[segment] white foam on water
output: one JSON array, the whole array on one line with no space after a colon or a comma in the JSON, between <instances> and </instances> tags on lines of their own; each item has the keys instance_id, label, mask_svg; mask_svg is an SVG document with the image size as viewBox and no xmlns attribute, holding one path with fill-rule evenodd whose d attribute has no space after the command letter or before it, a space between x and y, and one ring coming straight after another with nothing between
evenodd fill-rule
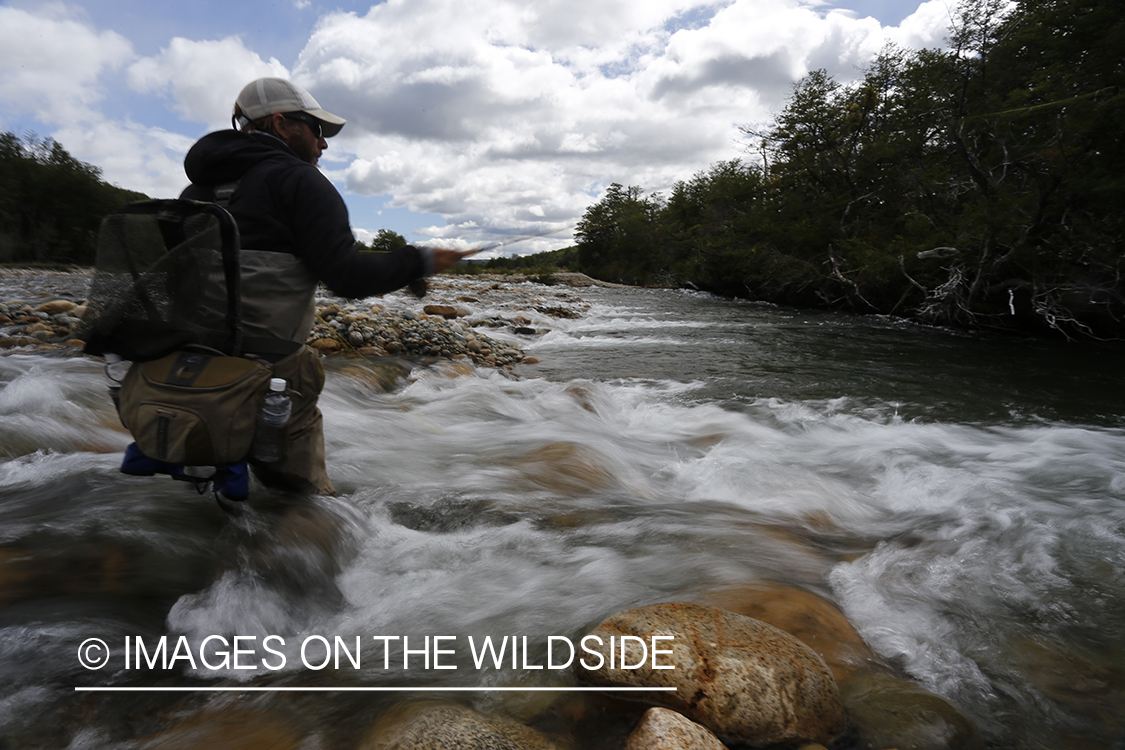
<instances>
[{"instance_id":1,"label":"white foam on water","mask_svg":"<svg viewBox=\"0 0 1125 750\"><path fill-rule=\"evenodd\" d=\"M907 675L969 710L996 744L1019 745L1042 727L1080 725L1086 716L1034 680L1007 645L1023 638L1057 643L1068 658L1086 643L1110 676L1123 673L1125 550L1125 429L1015 419L999 424L904 420L895 401L823 388L809 400L747 397L722 405L705 401L712 380L685 367L686 377L637 377L625 366L598 380L515 379L483 370L453 378L442 368L417 368L405 386L387 395L332 371L323 396L328 466L341 498L316 498L295 510L259 509L221 528L184 531L184 518L216 510L166 478L126 478L116 471L127 436L117 429L99 366L88 360L21 355L0 357L0 514L8 542L41 532L78 537L93 529L164 551L206 546L221 568L210 584L181 598L168 614L168 631L198 643L212 633L285 635L291 649L305 636L576 635L611 612L643 603L695 596L710 588L769 580L823 593L835 599L875 651ZM667 323L630 303L591 306L582 320L555 319L531 348L580 351L674 349L700 329L691 323ZM434 676L373 668L375 681L512 682L521 670ZM0 654L24 653L53 630L39 626L0 632ZM22 712L47 699L30 686L3 683L0 713ZM67 631L64 650L43 652L43 674L69 674L74 661ZM489 301L476 310L512 311ZM281 502L255 484L262 500Z\"/></svg>"},{"instance_id":2,"label":"white foam on water","mask_svg":"<svg viewBox=\"0 0 1125 750\"><path fill-rule=\"evenodd\" d=\"M79 359L62 359L33 356L0 357L0 416L0 456L14 457L37 451L67 452L77 450L108 452L123 450L129 439L120 425L105 387L107 381L96 371L94 363Z\"/></svg>"}]
</instances>

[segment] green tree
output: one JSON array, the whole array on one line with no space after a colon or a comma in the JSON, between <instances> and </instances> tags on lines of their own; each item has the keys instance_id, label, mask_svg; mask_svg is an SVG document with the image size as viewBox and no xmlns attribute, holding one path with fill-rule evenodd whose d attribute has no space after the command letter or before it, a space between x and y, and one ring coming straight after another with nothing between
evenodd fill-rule
<instances>
[{"instance_id":1,"label":"green tree","mask_svg":"<svg viewBox=\"0 0 1125 750\"><path fill-rule=\"evenodd\" d=\"M625 188L617 183L612 183L602 200L590 207L576 227L575 235L578 245L578 261L593 274L616 281L637 283L663 267L657 232L657 216L662 204L658 196L643 197L643 190L636 186Z\"/></svg>"},{"instance_id":2,"label":"green tree","mask_svg":"<svg viewBox=\"0 0 1125 750\"><path fill-rule=\"evenodd\" d=\"M955 12L947 49L910 51L887 46L855 83L842 85L821 69L801 79L771 128L744 131L755 146L761 163L721 162L674 187L666 203L615 183L586 213L577 233L580 270L614 280L675 281L723 293L787 303L909 315L931 323L1053 333L1069 337L1122 338L1125 331L1125 210L1125 56L1125 15L1112 0L964 0Z\"/></svg>"},{"instance_id":3,"label":"green tree","mask_svg":"<svg viewBox=\"0 0 1125 750\"><path fill-rule=\"evenodd\" d=\"M388 229L379 229L368 246L372 250L379 252L388 252L408 244L404 236Z\"/></svg>"},{"instance_id":4,"label":"green tree","mask_svg":"<svg viewBox=\"0 0 1125 750\"><path fill-rule=\"evenodd\" d=\"M22 140L9 132L0 135L0 262L93 264L95 255L97 233L102 217L127 203L144 199L144 195L105 184L98 168L75 159L57 142L30 136Z\"/></svg>"}]
</instances>

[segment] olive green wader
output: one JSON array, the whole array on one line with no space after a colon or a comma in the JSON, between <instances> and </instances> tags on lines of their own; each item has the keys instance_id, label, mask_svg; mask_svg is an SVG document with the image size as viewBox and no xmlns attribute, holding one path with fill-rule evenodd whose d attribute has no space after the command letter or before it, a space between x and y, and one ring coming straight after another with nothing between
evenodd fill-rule
<instances>
[{"instance_id":1,"label":"olive green wader","mask_svg":"<svg viewBox=\"0 0 1125 750\"><path fill-rule=\"evenodd\" d=\"M299 258L290 254L242 249L240 256L242 283L242 318L247 352L255 353L255 340L281 339L299 345L296 350L280 359L266 355L272 362L273 376L286 379L292 394L292 413L286 428L285 448L280 462L267 464L251 460L250 465L256 477L267 486L303 493L336 494L326 470L322 415L316 404L325 382L324 369L317 352L304 344L312 328L315 315L315 298L318 282Z\"/></svg>"}]
</instances>

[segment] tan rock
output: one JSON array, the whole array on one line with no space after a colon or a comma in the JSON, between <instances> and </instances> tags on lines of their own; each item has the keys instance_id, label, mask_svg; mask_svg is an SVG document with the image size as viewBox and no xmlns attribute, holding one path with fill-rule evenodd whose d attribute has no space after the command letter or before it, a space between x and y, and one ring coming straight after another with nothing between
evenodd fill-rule
<instances>
[{"instance_id":1,"label":"tan rock","mask_svg":"<svg viewBox=\"0 0 1125 750\"><path fill-rule=\"evenodd\" d=\"M762 583L744 587L724 589L708 593L703 597L705 602L736 613L762 621L794 636L818 653L825 662L838 682L857 670L876 666L876 657L852 625L838 608L826 599L809 592L769 583Z\"/></svg>"},{"instance_id":2,"label":"tan rock","mask_svg":"<svg viewBox=\"0 0 1125 750\"><path fill-rule=\"evenodd\" d=\"M0 547L0 605L60 595L100 595L113 596L132 592L136 584L137 567L131 563L132 550L114 545L83 543L70 546L57 552L47 552L41 549L6 546Z\"/></svg>"},{"instance_id":3,"label":"tan rock","mask_svg":"<svg viewBox=\"0 0 1125 750\"><path fill-rule=\"evenodd\" d=\"M460 704L428 702L400 703L385 713L366 733L357 750L444 750L451 747L460 750L565 750L563 746L541 732L502 716L487 716Z\"/></svg>"},{"instance_id":4,"label":"tan rock","mask_svg":"<svg viewBox=\"0 0 1125 750\"><path fill-rule=\"evenodd\" d=\"M664 708L652 708L647 711L638 725L629 736L624 750L725 750L726 746L707 728L688 719L679 713Z\"/></svg>"},{"instance_id":5,"label":"tan rock","mask_svg":"<svg viewBox=\"0 0 1125 750\"><path fill-rule=\"evenodd\" d=\"M446 305L427 305L423 307L423 312L428 315L440 316L446 319L453 319L457 317L457 311L454 307Z\"/></svg>"},{"instance_id":6,"label":"tan rock","mask_svg":"<svg viewBox=\"0 0 1125 750\"><path fill-rule=\"evenodd\" d=\"M334 338L317 339L309 343L309 346L321 353L329 354L339 352L343 347L342 343L338 340Z\"/></svg>"},{"instance_id":7,"label":"tan rock","mask_svg":"<svg viewBox=\"0 0 1125 750\"><path fill-rule=\"evenodd\" d=\"M29 337L17 336L19 337L0 337L0 349L19 348L21 347L32 346L39 350L43 349L43 343L37 339Z\"/></svg>"},{"instance_id":8,"label":"tan rock","mask_svg":"<svg viewBox=\"0 0 1125 750\"><path fill-rule=\"evenodd\" d=\"M523 456L514 460L514 466L522 476L535 485L561 494L578 495L605 488L614 484L613 474L605 465L596 452L582 445L560 442L540 446L530 450Z\"/></svg>"},{"instance_id":9,"label":"tan rock","mask_svg":"<svg viewBox=\"0 0 1125 750\"><path fill-rule=\"evenodd\" d=\"M1111 716L1119 706L1125 705L1125 671L1115 665L1115 660L1081 646L1077 643L1058 640L1039 633L1015 637L1001 646L1003 662L1016 668L1027 683L1074 714L1087 716L1092 721L1096 721L1098 716Z\"/></svg>"},{"instance_id":10,"label":"tan rock","mask_svg":"<svg viewBox=\"0 0 1125 750\"><path fill-rule=\"evenodd\" d=\"M191 714L165 731L142 739L137 746L142 750L241 750L300 750L303 746L303 733L286 719L266 712L239 707L225 707L216 709L207 709Z\"/></svg>"},{"instance_id":11,"label":"tan rock","mask_svg":"<svg viewBox=\"0 0 1125 750\"><path fill-rule=\"evenodd\" d=\"M409 368L395 360L384 359L376 362L368 362L365 366L349 365L340 369L339 374L358 382L371 389L380 392L392 392L410 372Z\"/></svg>"},{"instance_id":12,"label":"tan rock","mask_svg":"<svg viewBox=\"0 0 1125 750\"><path fill-rule=\"evenodd\" d=\"M6 605L26 597L28 591L32 588L31 584L34 579L35 572L32 568L33 561L29 554L19 549L12 547L0 547L0 604Z\"/></svg>"},{"instance_id":13,"label":"tan rock","mask_svg":"<svg viewBox=\"0 0 1125 750\"><path fill-rule=\"evenodd\" d=\"M673 687L676 691L645 694L645 700L673 708L714 731L718 736L760 744L810 740L826 744L845 730L846 718L833 675L818 655L799 640L765 623L713 607L692 603L664 603L628 610L611 616L589 634L601 640L585 637L581 642L603 658L586 654L575 662L574 673L581 682L610 687ZM611 637L615 652L613 669L609 666ZM672 636L668 640L653 641L653 636ZM653 655L654 648L671 653Z\"/></svg>"},{"instance_id":14,"label":"tan rock","mask_svg":"<svg viewBox=\"0 0 1125 750\"><path fill-rule=\"evenodd\" d=\"M71 312L77 306L75 302L64 300L53 300L39 305L36 309L37 312L43 312L52 315L67 312Z\"/></svg>"},{"instance_id":15,"label":"tan rock","mask_svg":"<svg viewBox=\"0 0 1125 750\"><path fill-rule=\"evenodd\" d=\"M857 672L841 683L840 690L856 740L855 747L861 750L881 750L885 748L911 748L915 750L982 750L984 744L976 723L954 705L914 683L885 673Z\"/></svg>"}]
</instances>

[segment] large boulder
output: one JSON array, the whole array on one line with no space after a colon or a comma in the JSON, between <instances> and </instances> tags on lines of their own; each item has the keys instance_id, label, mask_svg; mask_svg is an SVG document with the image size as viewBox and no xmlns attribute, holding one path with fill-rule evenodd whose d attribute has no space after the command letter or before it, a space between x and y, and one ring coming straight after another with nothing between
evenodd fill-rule
<instances>
[{"instance_id":1,"label":"large boulder","mask_svg":"<svg viewBox=\"0 0 1125 750\"><path fill-rule=\"evenodd\" d=\"M769 624L797 638L819 654L839 682L858 669L872 669L878 666L877 658L842 612L831 602L813 593L770 583L762 583L749 586L728 588L712 592L706 596L707 603Z\"/></svg>"},{"instance_id":2,"label":"large boulder","mask_svg":"<svg viewBox=\"0 0 1125 750\"><path fill-rule=\"evenodd\" d=\"M888 674L875 672L857 672L840 684L841 695L849 715L856 748L863 750L881 750L885 748L910 748L914 750L982 750L984 746L980 731L974 722L954 705L914 683Z\"/></svg>"},{"instance_id":3,"label":"large boulder","mask_svg":"<svg viewBox=\"0 0 1125 750\"><path fill-rule=\"evenodd\" d=\"M709 606L692 603L665 603L636 608L615 614L596 627L581 643L602 658L584 652L573 668L577 679L588 684L610 687L672 687L676 691L645 693L643 699L672 708L703 724L722 737L762 744L805 740L827 743L845 730L846 719L835 680L821 658L798 639L757 620ZM672 636L669 640L654 641L653 636ZM654 648L666 653L653 655Z\"/></svg>"}]
</instances>

